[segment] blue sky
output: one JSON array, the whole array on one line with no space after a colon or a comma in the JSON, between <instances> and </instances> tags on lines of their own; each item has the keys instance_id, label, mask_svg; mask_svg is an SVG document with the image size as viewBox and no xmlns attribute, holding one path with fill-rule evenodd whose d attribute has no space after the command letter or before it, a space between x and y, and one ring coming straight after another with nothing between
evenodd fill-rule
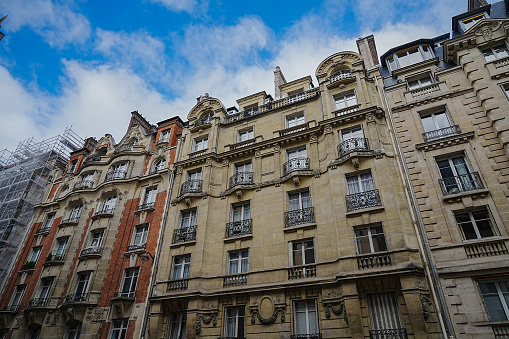
<instances>
[{"instance_id":1,"label":"blue sky","mask_svg":"<svg viewBox=\"0 0 509 339\"><path fill-rule=\"evenodd\" d=\"M128 0L0 0L0 16L9 15L0 29L6 35L0 43L0 100L1 104L0 149L14 150L19 141L33 136L35 140L41 140L63 132L67 125L82 137L112 134L118 143L127 129L131 111L137 110L153 124L178 114L184 121L199 95L207 93L220 99L227 108L236 104L234 100L262 90L273 94L273 71L278 64L288 81L313 74L319 63L329 55L344 50L356 50L355 39L374 33L379 56L392 46L423 37L430 37L449 32L452 16L467 11L467 0L386 0L286 1Z\"/></svg>"}]
</instances>

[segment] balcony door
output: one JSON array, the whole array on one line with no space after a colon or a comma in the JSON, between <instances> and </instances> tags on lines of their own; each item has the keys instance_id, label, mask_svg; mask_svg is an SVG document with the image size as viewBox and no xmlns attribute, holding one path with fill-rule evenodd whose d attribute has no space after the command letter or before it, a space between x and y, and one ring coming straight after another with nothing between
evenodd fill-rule
<instances>
[{"instance_id":1,"label":"balcony door","mask_svg":"<svg viewBox=\"0 0 509 339\"><path fill-rule=\"evenodd\" d=\"M371 172L366 172L368 173L364 173L348 176L346 177L347 183L348 194L353 194L370 191L374 190L375 188Z\"/></svg>"},{"instance_id":2,"label":"balcony door","mask_svg":"<svg viewBox=\"0 0 509 339\"><path fill-rule=\"evenodd\" d=\"M234 204L232 211L232 216L233 222L239 221L246 220L250 219L250 204L249 202L241 204L235 205Z\"/></svg>"},{"instance_id":3,"label":"balcony door","mask_svg":"<svg viewBox=\"0 0 509 339\"><path fill-rule=\"evenodd\" d=\"M90 272L82 272L78 274L77 280L76 284L75 295L84 297L87 292L91 274Z\"/></svg>"},{"instance_id":4,"label":"balcony door","mask_svg":"<svg viewBox=\"0 0 509 339\"><path fill-rule=\"evenodd\" d=\"M472 190L476 188L476 184L465 158L463 155L459 155L442 159L437 159L437 164L447 193L449 194Z\"/></svg>"}]
</instances>

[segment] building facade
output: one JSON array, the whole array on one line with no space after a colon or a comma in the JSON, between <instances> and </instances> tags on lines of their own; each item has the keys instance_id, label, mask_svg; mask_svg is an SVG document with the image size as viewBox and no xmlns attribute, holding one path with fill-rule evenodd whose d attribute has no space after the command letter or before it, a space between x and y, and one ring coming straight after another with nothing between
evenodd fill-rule
<instances>
[{"instance_id":1,"label":"building facade","mask_svg":"<svg viewBox=\"0 0 509 339\"><path fill-rule=\"evenodd\" d=\"M64 170L55 170L53 186L42 202L35 207L34 221L0 299L0 338L100 338L113 337L131 338L139 336L143 320L155 253L164 214L170 175L168 166L175 160L177 139L183 124L179 117L166 120L154 127L137 112L133 112L127 133L117 145L109 134L97 140L88 138L82 148L73 152Z\"/></svg>"}]
</instances>

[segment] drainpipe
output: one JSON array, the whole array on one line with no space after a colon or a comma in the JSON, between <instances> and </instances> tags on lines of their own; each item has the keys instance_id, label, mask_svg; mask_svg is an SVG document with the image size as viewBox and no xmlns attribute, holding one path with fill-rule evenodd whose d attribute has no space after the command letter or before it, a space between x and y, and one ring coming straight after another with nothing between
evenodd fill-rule
<instances>
[{"instance_id":1,"label":"drainpipe","mask_svg":"<svg viewBox=\"0 0 509 339\"><path fill-rule=\"evenodd\" d=\"M168 191L167 199L166 204L162 225L158 239L155 256L153 272L150 279L150 289L148 297L145 304L144 316L141 335L140 336L141 339L145 338L149 315L150 315L151 304L149 299L153 296L155 285L155 281L158 270L158 262L159 264L162 243L162 239L164 238L165 231L170 205L173 189L175 177L175 169L171 175ZM177 153L175 159L178 161L181 146L182 138L179 138L178 142Z\"/></svg>"},{"instance_id":2,"label":"drainpipe","mask_svg":"<svg viewBox=\"0 0 509 339\"><path fill-rule=\"evenodd\" d=\"M398 146L396 150L401 161L397 161L400 172L403 171L405 179L404 184L406 187L405 193L408 200L408 193L410 193L412 209L410 210L416 233L422 236L417 238L420 251L425 254L424 258L424 263L425 269L429 282L432 287L431 292L434 302L439 308L437 313L444 338L454 339L455 337L444 300L443 292L442 292L430 248L426 235L414 191L411 186L410 178L399 140L395 134L395 126L393 121L392 112L388 103L385 91L383 87L378 85L379 76L375 76L376 86L382 101L385 105L389 119L388 119L391 126L390 133L393 140L393 145Z\"/></svg>"}]
</instances>

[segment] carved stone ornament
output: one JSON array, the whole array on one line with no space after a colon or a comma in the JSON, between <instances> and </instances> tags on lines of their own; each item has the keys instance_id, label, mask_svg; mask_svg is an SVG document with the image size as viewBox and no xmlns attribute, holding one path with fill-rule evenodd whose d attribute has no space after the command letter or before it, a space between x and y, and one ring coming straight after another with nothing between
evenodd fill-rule
<instances>
[{"instance_id":1,"label":"carved stone ornament","mask_svg":"<svg viewBox=\"0 0 509 339\"><path fill-rule=\"evenodd\" d=\"M102 322L106 321L108 312L108 308L95 308L92 313L92 317L91 321L94 322Z\"/></svg>"},{"instance_id":2,"label":"carved stone ornament","mask_svg":"<svg viewBox=\"0 0 509 339\"><path fill-rule=\"evenodd\" d=\"M295 186L295 187L299 187L300 183L299 178L300 177L296 176L294 177L293 178L293 182Z\"/></svg>"},{"instance_id":3,"label":"carved stone ornament","mask_svg":"<svg viewBox=\"0 0 509 339\"><path fill-rule=\"evenodd\" d=\"M491 40L493 37L493 31L492 27L488 25L485 25L481 27L476 31L476 35L481 35L483 36L485 40Z\"/></svg>"},{"instance_id":4,"label":"carved stone ornament","mask_svg":"<svg viewBox=\"0 0 509 339\"><path fill-rule=\"evenodd\" d=\"M23 322L23 318L24 318L23 316L19 316L15 318L15 323L14 321L13 329L19 329L21 326Z\"/></svg>"},{"instance_id":5,"label":"carved stone ornament","mask_svg":"<svg viewBox=\"0 0 509 339\"><path fill-rule=\"evenodd\" d=\"M177 174L182 174L183 169L182 166L178 166L177 169Z\"/></svg>"},{"instance_id":6,"label":"carved stone ornament","mask_svg":"<svg viewBox=\"0 0 509 339\"><path fill-rule=\"evenodd\" d=\"M205 314L198 313L196 321L196 329L195 327L196 334L200 334L201 333L202 325L202 320L204 324L209 325L212 321L213 326L216 327L217 325L217 313L214 313L208 316L203 315Z\"/></svg>"},{"instance_id":7,"label":"carved stone ornament","mask_svg":"<svg viewBox=\"0 0 509 339\"><path fill-rule=\"evenodd\" d=\"M241 200L242 200L242 190L239 189L235 191L235 193L238 199Z\"/></svg>"},{"instance_id":8,"label":"carved stone ornament","mask_svg":"<svg viewBox=\"0 0 509 339\"><path fill-rule=\"evenodd\" d=\"M188 197L184 199L184 201L187 207L190 207L191 205L191 199Z\"/></svg>"},{"instance_id":9,"label":"carved stone ornament","mask_svg":"<svg viewBox=\"0 0 509 339\"><path fill-rule=\"evenodd\" d=\"M284 323L285 321L286 308L286 304L272 304L272 299L268 297L263 297L259 304L256 300L253 306L250 306L251 319L251 323L254 325L256 323L256 319L258 319L259 323L266 325L267 324L271 324L276 322L278 314L280 316L281 322ZM267 301L273 305L270 305L273 310L272 314L268 317L263 317L260 313L260 308L265 301ZM281 302L280 298L276 297L277 303Z\"/></svg>"},{"instance_id":10,"label":"carved stone ornament","mask_svg":"<svg viewBox=\"0 0 509 339\"><path fill-rule=\"evenodd\" d=\"M349 324L348 317L345 305L345 302L342 300L338 302L324 302L325 314L326 318L330 318L331 316L331 310L335 315L339 316L342 312L343 314L343 318L346 323Z\"/></svg>"},{"instance_id":11,"label":"carved stone ornament","mask_svg":"<svg viewBox=\"0 0 509 339\"><path fill-rule=\"evenodd\" d=\"M429 295L421 294L420 295L420 299L422 310L423 316L425 321L427 321L429 317L430 313L430 312L432 309L432 303L430 298Z\"/></svg>"},{"instance_id":12,"label":"carved stone ornament","mask_svg":"<svg viewBox=\"0 0 509 339\"><path fill-rule=\"evenodd\" d=\"M326 125L325 128L325 133L328 134L332 133L332 126L330 125Z\"/></svg>"},{"instance_id":13,"label":"carved stone ornament","mask_svg":"<svg viewBox=\"0 0 509 339\"><path fill-rule=\"evenodd\" d=\"M371 113L367 114L366 115L366 119L368 123L372 123L375 122L374 115Z\"/></svg>"},{"instance_id":14,"label":"carved stone ornament","mask_svg":"<svg viewBox=\"0 0 509 339\"><path fill-rule=\"evenodd\" d=\"M316 143L317 141L317 136L316 134L312 134L310 137L310 142L312 143Z\"/></svg>"},{"instance_id":15,"label":"carved stone ornament","mask_svg":"<svg viewBox=\"0 0 509 339\"><path fill-rule=\"evenodd\" d=\"M222 166L228 166L229 165L229 161L228 158L224 158L226 159L223 159L222 164Z\"/></svg>"},{"instance_id":16,"label":"carved stone ornament","mask_svg":"<svg viewBox=\"0 0 509 339\"><path fill-rule=\"evenodd\" d=\"M280 145L278 144L277 143L274 147L274 151L277 152L281 151L280 150Z\"/></svg>"},{"instance_id":17,"label":"carved stone ornament","mask_svg":"<svg viewBox=\"0 0 509 339\"><path fill-rule=\"evenodd\" d=\"M356 171L357 170L358 170L360 166L359 161L359 159L357 158L352 158L351 161L352 159L352 164Z\"/></svg>"},{"instance_id":18,"label":"carved stone ornament","mask_svg":"<svg viewBox=\"0 0 509 339\"><path fill-rule=\"evenodd\" d=\"M207 158L206 161L206 166L212 166L212 159L211 158Z\"/></svg>"}]
</instances>

